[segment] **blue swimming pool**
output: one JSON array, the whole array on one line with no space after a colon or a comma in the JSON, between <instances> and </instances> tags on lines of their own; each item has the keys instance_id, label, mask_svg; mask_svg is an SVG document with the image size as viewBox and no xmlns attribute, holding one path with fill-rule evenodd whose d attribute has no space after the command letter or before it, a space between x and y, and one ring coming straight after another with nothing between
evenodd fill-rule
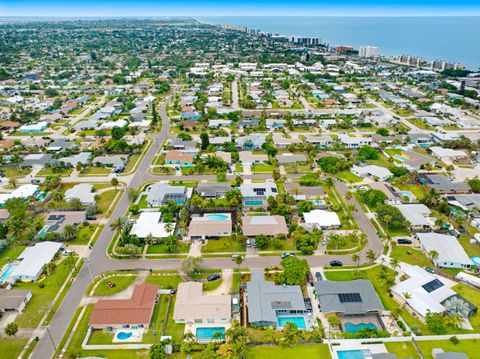
<instances>
[{"instance_id":1,"label":"blue swimming pool","mask_svg":"<svg viewBox=\"0 0 480 359\"><path fill-rule=\"evenodd\" d=\"M229 216L224 214L209 214L205 216L205 217L211 220L220 221L224 221L229 219Z\"/></svg>"},{"instance_id":2,"label":"blue swimming pool","mask_svg":"<svg viewBox=\"0 0 480 359\"><path fill-rule=\"evenodd\" d=\"M475 256L471 257L472 262L477 266L480 266L480 256Z\"/></svg>"},{"instance_id":3,"label":"blue swimming pool","mask_svg":"<svg viewBox=\"0 0 480 359\"><path fill-rule=\"evenodd\" d=\"M133 335L133 333L131 332L118 332L116 336L118 340L126 340L132 337Z\"/></svg>"},{"instance_id":4,"label":"blue swimming pool","mask_svg":"<svg viewBox=\"0 0 480 359\"><path fill-rule=\"evenodd\" d=\"M345 331L352 333L355 333L360 330L366 328L376 330L377 328L375 324L371 323L361 323L355 324L347 322L344 326L345 327Z\"/></svg>"},{"instance_id":5,"label":"blue swimming pool","mask_svg":"<svg viewBox=\"0 0 480 359\"><path fill-rule=\"evenodd\" d=\"M365 354L363 350L348 350L346 351L337 351L338 358L341 359L365 359Z\"/></svg>"},{"instance_id":6,"label":"blue swimming pool","mask_svg":"<svg viewBox=\"0 0 480 359\"><path fill-rule=\"evenodd\" d=\"M244 202L245 206L261 206L263 205L263 201L259 200L248 200Z\"/></svg>"},{"instance_id":7,"label":"blue swimming pool","mask_svg":"<svg viewBox=\"0 0 480 359\"><path fill-rule=\"evenodd\" d=\"M282 328L288 323L293 323L300 329L305 329L306 325L305 320L303 316L288 316L286 317L278 317L277 319L278 323L278 327Z\"/></svg>"},{"instance_id":8,"label":"blue swimming pool","mask_svg":"<svg viewBox=\"0 0 480 359\"><path fill-rule=\"evenodd\" d=\"M408 158L400 156L401 155L393 155L392 157L402 162L406 162L404 161L408 160Z\"/></svg>"},{"instance_id":9,"label":"blue swimming pool","mask_svg":"<svg viewBox=\"0 0 480 359\"><path fill-rule=\"evenodd\" d=\"M315 205L317 206L321 206L325 205L325 201L320 199L316 200L312 200L311 202Z\"/></svg>"},{"instance_id":10,"label":"blue swimming pool","mask_svg":"<svg viewBox=\"0 0 480 359\"><path fill-rule=\"evenodd\" d=\"M40 231L39 230L38 237L42 237L43 235L47 233L50 227L47 225L48 226L44 226Z\"/></svg>"},{"instance_id":11,"label":"blue swimming pool","mask_svg":"<svg viewBox=\"0 0 480 359\"><path fill-rule=\"evenodd\" d=\"M4 282L8 281L11 275L17 266L19 264L13 263L9 264L8 263L5 269L0 275L0 282Z\"/></svg>"},{"instance_id":12,"label":"blue swimming pool","mask_svg":"<svg viewBox=\"0 0 480 359\"><path fill-rule=\"evenodd\" d=\"M195 335L197 340L211 340L215 333L221 333L222 338L224 337L225 333L225 328L223 327L200 327L196 329L196 333Z\"/></svg>"}]
</instances>

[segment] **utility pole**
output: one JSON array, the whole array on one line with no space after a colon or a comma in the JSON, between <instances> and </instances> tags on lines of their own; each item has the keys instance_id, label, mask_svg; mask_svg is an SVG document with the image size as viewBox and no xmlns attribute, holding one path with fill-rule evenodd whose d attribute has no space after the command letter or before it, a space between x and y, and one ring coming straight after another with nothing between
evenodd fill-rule
<instances>
[{"instance_id":1,"label":"utility pole","mask_svg":"<svg viewBox=\"0 0 480 359\"><path fill-rule=\"evenodd\" d=\"M49 330L48 326L44 327L46 328L46 331L54 348L56 353L57 349L57 348L55 343L53 339Z\"/></svg>"}]
</instances>

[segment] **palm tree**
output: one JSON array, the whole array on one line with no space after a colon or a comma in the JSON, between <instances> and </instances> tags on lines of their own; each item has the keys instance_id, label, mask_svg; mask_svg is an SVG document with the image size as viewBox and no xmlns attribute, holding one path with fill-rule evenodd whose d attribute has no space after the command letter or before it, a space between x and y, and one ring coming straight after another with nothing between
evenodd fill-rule
<instances>
[{"instance_id":1,"label":"palm tree","mask_svg":"<svg viewBox=\"0 0 480 359\"><path fill-rule=\"evenodd\" d=\"M9 184L14 188L16 188L17 184L17 183L16 179L12 178L10 179L9 180Z\"/></svg>"},{"instance_id":2,"label":"palm tree","mask_svg":"<svg viewBox=\"0 0 480 359\"><path fill-rule=\"evenodd\" d=\"M396 258L391 258L390 260L390 264L391 266L394 270L400 267L399 260Z\"/></svg>"},{"instance_id":3,"label":"palm tree","mask_svg":"<svg viewBox=\"0 0 480 359\"><path fill-rule=\"evenodd\" d=\"M119 217L113 221L110 225L110 228L115 231L120 232L121 232L127 228L127 218L125 217Z\"/></svg>"},{"instance_id":4,"label":"palm tree","mask_svg":"<svg viewBox=\"0 0 480 359\"><path fill-rule=\"evenodd\" d=\"M360 256L357 254L353 254L352 256L352 260L355 264L356 267L358 267L360 259Z\"/></svg>"},{"instance_id":5,"label":"palm tree","mask_svg":"<svg viewBox=\"0 0 480 359\"><path fill-rule=\"evenodd\" d=\"M376 256L375 252L371 249L369 249L366 253L366 257L369 261L370 264L373 264L376 258Z\"/></svg>"},{"instance_id":6,"label":"palm tree","mask_svg":"<svg viewBox=\"0 0 480 359\"><path fill-rule=\"evenodd\" d=\"M77 236L78 231L77 230L73 225L68 224L64 226L63 233L62 233L64 238L66 241L70 241L74 240Z\"/></svg>"},{"instance_id":7,"label":"palm tree","mask_svg":"<svg viewBox=\"0 0 480 359\"><path fill-rule=\"evenodd\" d=\"M438 258L439 254L436 250L432 250L428 252L428 254L430 258L433 262Z\"/></svg>"},{"instance_id":8,"label":"palm tree","mask_svg":"<svg viewBox=\"0 0 480 359\"><path fill-rule=\"evenodd\" d=\"M383 222L384 222L387 228L387 231L390 223L391 223L392 219L393 219L391 215L386 214L383 218Z\"/></svg>"},{"instance_id":9,"label":"palm tree","mask_svg":"<svg viewBox=\"0 0 480 359\"><path fill-rule=\"evenodd\" d=\"M331 177L327 177L326 181L326 185L328 188L332 188L334 185L334 181Z\"/></svg>"}]
</instances>

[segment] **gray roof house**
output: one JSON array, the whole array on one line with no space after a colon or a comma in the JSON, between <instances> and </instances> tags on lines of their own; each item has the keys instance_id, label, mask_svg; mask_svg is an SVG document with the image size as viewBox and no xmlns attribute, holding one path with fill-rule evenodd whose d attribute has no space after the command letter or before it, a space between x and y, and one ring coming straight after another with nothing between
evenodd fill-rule
<instances>
[{"instance_id":1,"label":"gray roof house","mask_svg":"<svg viewBox=\"0 0 480 359\"><path fill-rule=\"evenodd\" d=\"M32 294L31 290L27 289L16 289L10 290L4 289L0 289L0 312L4 313L8 311L13 311L22 312L25 307L27 303L31 298Z\"/></svg>"},{"instance_id":2,"label":"gray roof house","mask_svg":"<svg viewBox=\"0 0 480 359\"><path fill-rule=\"evenodd\" d=\"M299 285L277 285L264 279L264 273L263 269L251 269L251 280L246 285L246 300L249 324L261 326L277 326L278 322L278 316L279 312L285 313L292 312L297 313L306 312L306 308L301 289Z\"/></svg>"},{"instance_id":3,"label":"gray roof house","mask_svg":"<svg viewBox=\"0 0 480 359\"><path fill-rule=\"evenodd\" d=\"M79 199L83 205L89 205L95 202L95 195L92 191L93 187L91 184L84 183L75 185L73 188L67 190L64 195L65 201L69 202L70 201L75 198Z\"/></svg>"},{"instance_id":4,"label":"gray roof house","mask_svg":"<svg viewBox=\"0 0 480 359\"><path fill-rule=\"evenodd\" d=\"M425 183L428 187L433 189L440 193L466 193L470 192L470 188L465 183L461 182L453 182L447 177L443 175L437 174L422 174L420 180L420 181Z\"/></svg>"},{"instance_id":5,"label":"gray roof house","mask_svg":"<svg viewBox=\"0 0 480 359\"><path fill-rule=\"evenodd\" d=\"M105 156L99 156L95 158L92 162L96 164L99 164L110 167L113 167L115 171L119 172L123 171L123 170L128 158L128 155L109 155Z\"/></svg>"},{"instance_id":6,"label":"gray roof house","mask_svg":"<svg viewBox=\"0 0 480 359\"><path fill-rule=\"evenodd\" d=\"M92 158L92 153L90 152L80 152L80 153L67 157L60 158L59 161L72 167L76 167L77 164L80 163L84 165L87 165L90 161L91 156Z\"/></svg>"},{"instance_id":7,"label":"gray roof house","mask_svg":"<svg viewBox=\"0 0 480 359\"><path fill-rule=\"evenodd\" d=\"M232 188L229 184L216 184L202 183L197 186L196 192L197 191L199 195L207 199L211 199L224 198L226 193L233 189Z\"/></svg>"},{"instance_id":8,"label":"gray roof house","mask_svg":"<svg viewBox=\"0 0 480 359\"><path fill-rule=\"evenodd\" d=\"M320 304L322 312L327 313L338 313L346 315L356 315L382 311L385 310L379 299L371 282L367 280L360 279L351 281L319 281L315 283L316 294Z\"/></svg>"},{"instance_id":9,"label":"gray roof house","mask_svg":"<svg viewBox=\"0 0 480 359\"><path fill-rule=\"evenodd\" d=\"M469 359L469 358L465 353L461 352L444 352L443 349L437 348L433 348L432 350L432 354L434 359Z\"/></svg>"},{"instance_id":10,"label":"gray roof house","mask_svg":"<svg viewBox=\"0 0 480 359\"><path fill-rule=\"evenodd\" d=\"M296 154L286 153L281 155L277 155L277 160L280 165L289 164L299 163L303 163L307 162L307 157L303 154Z\"/></svg>"},{"instance_id":11,"label":"gray roof house","mask_svg":"<svg viewBox=\"0 0 480 359\"><path fill-rule=\"evenodd\" d=\"M184 204L189 197L189 191L183 186L173 186L163 183L156 183L151 185L146 189L147 199L147 203L151 206L158 206L165 205L167 201L173 201L177 204Z\"/></svg>"},{"instance_id":12,"label":"gray roof house","mask_svg":"<svg viewBox=\"0 0 480 359\"><path fill-rule=\"evenodd\" d=\"M23 162L21 164L22 167L43 168L44 167L52 160L52 155L50 154L44 154L38 153L40 154L31 154L27 155L23 158Z\"/></svg>"}]
</instances>

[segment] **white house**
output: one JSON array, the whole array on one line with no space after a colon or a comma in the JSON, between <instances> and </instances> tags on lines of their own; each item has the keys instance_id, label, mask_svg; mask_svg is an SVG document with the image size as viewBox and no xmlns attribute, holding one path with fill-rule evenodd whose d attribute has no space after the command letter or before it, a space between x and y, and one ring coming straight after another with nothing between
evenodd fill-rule
<instances>
[{"instance_id":1,"label":"white house","mask_svg":"<svg viewBox=\"0 0 480 359\"><path fill-rule=\"evenodd\" d=\"M354 165L351 170L352 173L360 177L367 177L369 176L375 179L376 178L381 181L385 181L393 175L388 169L380 166L374 165L360 166L356 166Z\"/></svg>"},{"instance_id":2,"label":"white house","mask_svg":"<svg viewBox=\"0 0 480 359\"><path fill-rule=\"evenodd\" d=\"M83 184L78 184L73 187L65 192L64 199L68 202L76 198L79 199L82 205L89 205L95 203L95 195L92 191L94 187L90 184L82 183Z\"/></svg>"},{"instance_id":3,"label":"white house","mask_svg":"<svg viewBox=\"0 0 480 359\"><path fill-rule=\"evenodd\" d=\"M439 255L433 259L434 264L440 267L453 268L469 268L474 264L458 241L454 236L446 235L438 233L430 232L428 233L417 233L416 236L420 242L421 246L426 253L430 253L434 251Z\"/></svg>"},{"instance_id":4,"label":"white house","mask_svg":"<svg viewBox=\"0 0 480 359\"><path fill-rule=\"evenodd\" d=\"M410 224L410 227L414 230L426 230L431 228L432 224L429 220L428 217L431 213L430 209L426 206L422 204L398 204L394 206L397 207L405 218Z\"/></svg>"},{"instance_id":5,"label":"white house","mask_svg":"<svg viewBox=\"0 0 480 359\"><path fill-rule=\"evenodd\" d=\"M335 229L340 227L341 223L338 215L334 212L318 209L303 213L304 222L307 226L314 227L321 229Z\"/></svg>"},{"instance_id":6,"label":"white house","mask_svg":"<svg viewBox=\"0 0 480 359\"><path fill-rule=\"evenodd\" d=\"M142 212L139 217L133 225L130 231L130 235L135 235L140 238L145 238L150 235L156 238L164 238L169 236L173 234L177 223L165 223L161 222L161 212Z\"/></svg>"}]
</instances>

